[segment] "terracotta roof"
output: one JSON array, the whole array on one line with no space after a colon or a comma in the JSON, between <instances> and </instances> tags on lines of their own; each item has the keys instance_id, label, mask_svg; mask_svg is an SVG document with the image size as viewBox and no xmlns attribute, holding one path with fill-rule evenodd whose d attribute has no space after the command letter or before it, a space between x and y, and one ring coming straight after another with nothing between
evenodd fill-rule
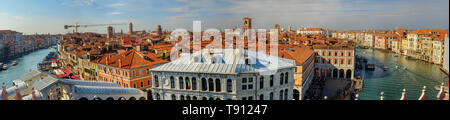
<instances>
[{"instance_id":1,"label":"terracotta roof","mask_svg":"<svg viewBox=\"0 0 450 120\"><path fill-rule=\"evenodd\" d=\"M164 63L169 62L158 57L162 57L160 55L148 52L141 52L137 51L134 49L131 50L126 52L122 54L113 54L111 53L103 55L101 58L93 61L95 63L118 67L125 69L139 68L140 67L155 65Z\"/></svg>"},{"instance_id":2,"label":"terracotta roof","mask_svg":"<svg viewBox=\"0 0 450 120\"><path fill-rule=\"evenodd\" d=\"M287 46L288 48L279 52L279 56L285 58L289 59L293 59L296 63L297 64L302 64L307 61L310 57L314 55L314 50L306 46L301 45L297 45L295 46Z\"/></svg>"}]
</instances>

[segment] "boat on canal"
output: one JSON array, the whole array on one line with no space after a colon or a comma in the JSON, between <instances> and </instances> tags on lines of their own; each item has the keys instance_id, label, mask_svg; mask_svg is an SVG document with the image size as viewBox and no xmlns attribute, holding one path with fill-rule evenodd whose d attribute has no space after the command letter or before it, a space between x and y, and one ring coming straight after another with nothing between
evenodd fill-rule
<instances>
[{"instance_id":1,"label":"boat on canal","mask_svg":"<svg viewBox=\"0 0 450 120\"><path fill-rule=\"evenodd\" d=\"M3 64L3 65L2 69L5 70L9 69L8 68L8 65L7 64Z\"/></svg>"},{"instance_id":2,"label":"boat on canal","mask_svg":"<svg viewBox=\"0 0 450 120\"><path fill-rule=\"evenodd\" d=\"M388 67L386 66L384 66L384 71L387 71L388 69Z\"/></svg>"},{"instance_id":3,"label":"boat on canal","mask_svg":"<svg viewBox=\"0 0 450 120\"><path fill-rule=\"evenodd\" d=\"M407 56L406 59L409 60L416 60L416 59L410 56Z\"/></svg>"},{"instance_id":4,"label":"boat on canal","mask_svg":"<svg viewBox=\"0 0 450 120\"><path fill-rule=\"evenodd\" d=\"M18 65L18 62L17 61L13 61L12 66L14 66Z\"/></svg>"},{"instance_id":5,"label":"boat on canal","mask_svg":"<svg viewBox=\"0 0 450 120\"><path fill-rule=\"evenodd\" d=\"M373 63L369 62L368 62L366 66L366 70L375 70L375 65Z\"/></svg>"},{"instance_id":6,"label":"boat on canal","mask_svg":"<svg viewBox=\"0 0 450 120\"><path fill-rule=\"evenodd\" d=\"M392 56L396 57L400 57L399 56L398 54L396 54Z\"/></svg>"}]
</instances>

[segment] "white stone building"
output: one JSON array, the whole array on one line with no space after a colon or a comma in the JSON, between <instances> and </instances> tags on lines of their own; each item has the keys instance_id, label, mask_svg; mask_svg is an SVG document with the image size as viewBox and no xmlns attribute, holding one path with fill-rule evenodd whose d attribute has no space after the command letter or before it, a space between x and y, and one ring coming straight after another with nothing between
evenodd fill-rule
<instances>
[{"instance_id":1,"label":"white stone building","mask_svg":"<svg viewBox=\"0 0 450 120\"><path fill-rule=\"evenodd\" d=\"M153 85L151 89L152 95L155 100L289 100L293 99L293 93L295 62L292 60L267 55L263 52L258 52L250 50L236 49L216 49L212 50L205 49L190 54L181 54L181 57L171 62L152 69L152 80Z\"/></svg>"}]
</instances>

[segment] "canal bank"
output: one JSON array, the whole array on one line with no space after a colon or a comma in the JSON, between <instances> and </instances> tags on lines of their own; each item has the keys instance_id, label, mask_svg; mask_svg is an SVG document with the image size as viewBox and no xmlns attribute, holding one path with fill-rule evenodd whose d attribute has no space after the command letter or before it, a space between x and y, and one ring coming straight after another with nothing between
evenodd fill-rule
<instances>
[{"instance_id":1,"label":"canal bank","mask_svg":"<svg viewBox=\"0 0 450 120\"><path fill-rule=\"evenodd\" d=\"M400 55L398 57L394 57L395 53L378 50L370 49L357 49L356 51L358 55L368 59L371 62L375 64L375 70L365 72L364 91L358 92L361 100L379 100L381 96L380 92L384 91L384 96L386 100L399 100L402 93L402 89L406 88L407 92L407 99L412 100L416 100L420 97L422 90L423 86L427 86L427 93L428 99L436 100L436 96L439 91L433 88L434 86L439 85L444 81L444 79L447 75L440 70L440 66L435 64L431 64L423 61L417 60L410 60L406 59L406 56ZM388 69L385 71L383 70L385 65ZM407 68L406 70L403 68Z\"/></svg>"},{"instance_id":2,"label":"canal bank","mask_svg":"<svg viewBox=\"0 0 450 120\"><path fill-rule=\"evenodd\" d=\"M46 57L50 52L56 52L56 49L51 46L51 47L43 49L38 50L22 56L22 57L10 60L11 61L17 61L19 64L15 66L11 66L12 62L8 62L8 70L6 70L0 71L0 83L1 83L5 82L6 86L7 87L11 87L12 81L15 80L20 79L20 77L27 73L30 69L35 70L37 70L38 63L42 61L42 59Z\"/></svg>"}]
</instances>

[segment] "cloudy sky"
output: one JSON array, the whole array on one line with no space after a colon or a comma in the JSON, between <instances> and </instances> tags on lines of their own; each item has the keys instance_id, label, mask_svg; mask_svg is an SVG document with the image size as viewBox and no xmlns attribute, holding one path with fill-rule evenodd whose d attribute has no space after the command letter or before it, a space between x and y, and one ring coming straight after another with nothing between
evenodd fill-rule
<instances>
[{"instance_id":1,"label":"cloudy sky","mask_svg":"<svg viewBox=\"0 0 450 120\"><path fill-rule=\"evenodd\" d=\"M0 7L0 29L10 29L22 32L26 34L43 33L66 33L72 30L64 30L63 25L80 24L112 24L133 22L136 30L154 30L159 23L165 29L172 30L176 28L183 28L191 30L193 20L201 20L203 30L209 28L216 28L220 29L241 27L241 21L243 17L249 17L253 18L253 24L254 28L272 29L275 23L286 29L289 25L296 29L303 27L321 27L331 29L381 29L404 28L412 29L427 28L436 28L449 29L449 0L44 0L2 0ZM106 32L106 27L94 27L90 28L80 28L80 31L87 32ZM116 32L122 31L128 32L127 25L115 25Z\"/></svg>"}]
</instances>

